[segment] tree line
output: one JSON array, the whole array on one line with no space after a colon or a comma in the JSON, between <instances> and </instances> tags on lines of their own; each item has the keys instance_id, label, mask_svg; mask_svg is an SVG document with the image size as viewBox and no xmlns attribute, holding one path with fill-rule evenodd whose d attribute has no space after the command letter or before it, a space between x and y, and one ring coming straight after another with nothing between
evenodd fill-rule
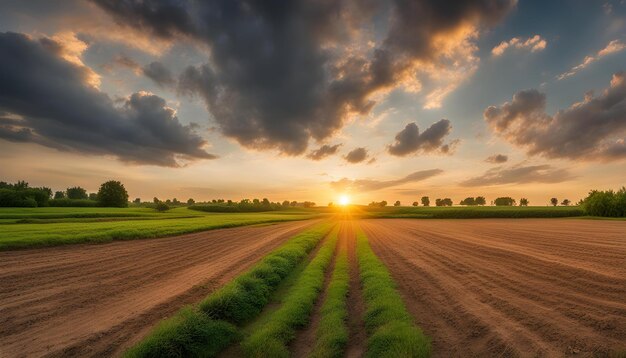
<instances>
[{"instance_id":1,"label":"tree line","mask_svg":"<svg viewBox=\"0 0 626 358\"><path fill-rule=\"evenodd\" d=\"M92 193L88 194L84 188L78 187L72 187L68 188L64 191L57 191L53 193L52 189L48 187L32 187L25 181L19 181L13 184L5 182L0 182L0 207L45 207L49 206L84 207L96 206L107 207L128 207L128 194L122 183L118 181L111 180L101 184L97 193Z\"/></svg>"},{"instance_id":2,"label":"tree line","mask_svg":"<svg viewBox=\"0 0 626 358\"><path fill-rule=\"evenodd\" d=\"M506 196L508 197L498 197L491 202L491 205L500 206L528 206L531 202L526 198L521 198L518 203L514 198ZM468 197L460 201L458 205L465 206L483 206L488 205L485 196L478 196L476 197ZM442 207L454 205L452 199L448 198L437 198L435 201L435 206ZM431 203L430 198L426 196L421 197L420 202L415 201L411 204L415 207L420 206L429 207ZM373 201L367 205L371 207L386 207L389 203L383 200L379 202ZM559 203L557 198L551 198L550 204L556 207ZM562 206L567 206L571 205L571 201L568 199L564 199L561 203ZM397 201L392 205L397 207L402 205L400 201Z\"/></svg>"}]
</instances>

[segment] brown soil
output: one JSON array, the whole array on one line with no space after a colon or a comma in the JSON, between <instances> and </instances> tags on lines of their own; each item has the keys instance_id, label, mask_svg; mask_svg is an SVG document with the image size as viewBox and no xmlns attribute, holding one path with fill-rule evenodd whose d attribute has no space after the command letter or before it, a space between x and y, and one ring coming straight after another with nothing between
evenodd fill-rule
<instances>
[{"instance_id":1,"label":"brown soil","mask_svg":"<svg viewBox=\"0 0 626 358\"><path fill-rule=\"evenodd\" d=\"M67 356L117 356L148 332L156 322L172 314L185 304L198 302L207 294L251 266L260 258L298 232L314 222L308 221L277 224L266 226L223 229L159 239L129 241L98 245L79 245L41 249L0 252L0 357Z\"/></svg>"},{"instance_id":2,"label":"brown soil","mask_svg":"<svg viewBox=\"0 0 626 358\"><path fill-rule=\"evenodd\" d=\"M374 250L389 268L410 311L426 334L432 338L434 357L496 356L549 357L574 356L578 357L607 356L626 347L626 222L561 219L430 220L378 219L361 222Z\"/></svg>"}]
</instances>

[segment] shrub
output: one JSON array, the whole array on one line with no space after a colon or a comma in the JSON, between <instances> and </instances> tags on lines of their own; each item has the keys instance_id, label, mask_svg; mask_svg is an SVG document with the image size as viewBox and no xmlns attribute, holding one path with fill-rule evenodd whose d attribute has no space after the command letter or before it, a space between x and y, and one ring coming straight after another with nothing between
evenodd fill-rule
<instances>
[{"instance_id":1,"label":"shrub","mask_svg":"<svg viewBox=\"0 0 626 358\"><path fill-rule=\"evenodd\" d=\"M69 199L88 199L88 195L85 189L80 187L70 187L72 188L67 188L66 193L66 197Z\"/></svg>"},{"instance_id":2,"label":"shrub","mask_svg":"<svg viewBox=\"0 0 626 358\"><path fill-rule=\"evenodd\" d=\"M160 202L155 205L155 210L159 211L160 212L168 211L170 208L167 204L163 202Z\"/></svg>"},{"instance_id":3,"label":"shrub","mask_svg":"<svg viewBox=\"0 0 626 358\"><path fill-rule=\"evenodd\" d=\"M514 199L510 197L499 197L494 200L494 204L497 206L514 206L516 202L515 199Z\"/></svg>"},{"instance_id":4,"label":"shrub","mask_svg":"<svg viewBox=\"0 0 626 358\"><path fill-rule=\"evenodd\" d=\"M128 207L128 194L124 186L121 182L112 180L106 182L101 185L97 195L98 199L99 205L105 207Z\"/></svg>"},{"instance_id":5,"label":"shrub","mask_svg":"<svg viewBox=\"0 0 626 358\"><path fill-rule=\"evenodd\" d=\"M613 190L603 191L592 190L589 194L582 202L582 207L587 215L609 217L626 217L626 187L623 187L615 193Z\"/></svg>"}]
</instances>

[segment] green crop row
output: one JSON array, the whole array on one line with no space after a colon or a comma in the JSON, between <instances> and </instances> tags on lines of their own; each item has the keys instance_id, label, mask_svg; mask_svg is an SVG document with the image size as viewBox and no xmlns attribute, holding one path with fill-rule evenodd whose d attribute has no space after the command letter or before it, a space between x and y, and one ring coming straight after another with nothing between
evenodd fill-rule
<instances>
[{"instance_id":1,"label":"green crop row","mask_svg":"<svg viewBox=\"0 0 626 358\"><path fill-rule=\"evenodd\" d=\"M323 288L324 284L325 273L332 259L335 250L338 237L338 227L329 236L317 254L305 268L287 294L280 308L271 315L268 321L242 342L242 348L245 355L249 357L289 357L289 350L287 345L295 336L296 329L307 324L316 300Z\"/></svg>"},{"instance_id":2,"label":"green crop row","mask_svg":"<svg viewBox=\"0 0 626 358\"><path fill-rule=\"evenodd\" d=\"M347 296L349 288L349 276L347 254L345 247L340 247L336 258L334 271L332 275L327 289L325 302L323 304L320 311L320 322L317 328L315 345L310 357L315 358L320 358L343 357L344 350L347 344L349 336L348 329L346 323L348 314L347 303Z\"/></svg>"},{"instance_id":3,"label":"green crop row","mask_svg":"<svg viewBox=\"0 0 626 358\"><path fill-rule=\"evenodd\" d=\"M357 234L357 253L363 297L366 307L364 322L368 336L366 357L428 357L430 353L430 345L429 340L417 326L413 323L413 319L407 311L405 306L386 267L377 257L372 250L365 234L360 229Z\"/></svg>"},{"instance_id":4,"label":"green crop row","mask_svg":"<svg viewBox=\"0 0 626 358\"><path fill-rule=\"evenodd\" d=\"M252 268L209 296L196 307L186 307L173 317L162 322L143 340L126 353L126 357L162 357L213 356L241 337L238 326L258 315L279 283L296 267L330 230L333 224L322 223L297 235L288 242L268 255Z\"/></svg>"}]
</instances>

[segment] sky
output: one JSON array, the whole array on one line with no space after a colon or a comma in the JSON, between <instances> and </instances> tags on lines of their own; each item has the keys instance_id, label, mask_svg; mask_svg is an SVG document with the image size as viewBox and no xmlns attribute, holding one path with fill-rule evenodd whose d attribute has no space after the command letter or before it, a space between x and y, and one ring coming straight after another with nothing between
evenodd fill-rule
<instances>
[{"instance_id":1,"label":"sky","mask_svg":"<svg viewBox=\"0 0 626 358\"><path fill-rule=\"evenodd\" d=\"M354 204L384 200L408 205L424 196L452 199L456 203L468 196L528 198L531 205L547 205L551 197L578 201L591 189L619 189L626 181L626 1L405 0L387 1L363 0L216 1L170 0L0 0L0 181L22 181L59 190L78 185L92 192L108 179L122 180L132 198L222 199L267 198L273 201L308 200L324 205L348 194Z\"/></svg>"}]
</instances>

